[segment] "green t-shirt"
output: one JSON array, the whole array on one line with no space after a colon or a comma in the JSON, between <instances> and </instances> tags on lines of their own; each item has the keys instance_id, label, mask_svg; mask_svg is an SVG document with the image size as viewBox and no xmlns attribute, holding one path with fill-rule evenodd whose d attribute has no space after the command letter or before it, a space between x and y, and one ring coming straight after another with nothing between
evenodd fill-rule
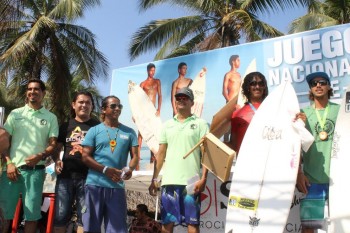
<instances>
[{"instance_id":1,"label":"green t-shirt","mask_svg":"<svg viewBox=\"0 0 350 233\"><path fill-rule=\"evenodd\" d=\"M11 136L11 141L10 156L12 161L17 167L25 164L25 158L32 155L43 152L47 148L48 144L49 138L58 136L58 124L57 119L55 115L44 108L37 110L32 109L27 105L23 106L25 107L18 108L12 111L9 115L4 125L4 127ZM41 161L37 164L42 164L45 162Z\"/></svg>"},{"instance_id":2,"label":"green t-shirt","mask_svg":"<svg viewBox=\"0 0 350 233\"><path fill-rule=\"evenodd\" d=\"M301 110L306 114L307 120L306 127L312 134L315 140L308 151L303 153L303 169L305 174L308 178L311 183L329 183L330 165L330 160L334 133L335 125L340 105L329 102L329 107L327 116L323 130L318 120L315 110L314 106L309 106ZM324 131L328 134L328 138L325 140L320 140L319 133ZM325 109L321 110L317 110L322 121Z\"/></svg>"},{"instance_id":3,"label":"green t-shirt","mask_svg":"<svg viewBox=\"0 0 350 233\"><path fill-rule=\"evenodd\" d=\"M187 185L187 180L197 174L200 175L200 148L195 149L185 160L183 156L193 148L208 131L208 125L206 121L193 115L183 122L179 122L176 116L172 119L166 122L162 128L160 140L160 144L167 144L167 148L165 161L163 169L162 181L162 185Z\"/></svg>"}]
</instances>

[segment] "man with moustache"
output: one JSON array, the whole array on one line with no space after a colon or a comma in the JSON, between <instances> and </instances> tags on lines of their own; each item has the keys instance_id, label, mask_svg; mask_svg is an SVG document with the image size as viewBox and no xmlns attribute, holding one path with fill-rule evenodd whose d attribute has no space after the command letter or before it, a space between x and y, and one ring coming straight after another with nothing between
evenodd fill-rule
<instances>
[{"instance_id":1,"label":"man with moustache","mask_svg":"<svg viewBox=\"0 0 350 233\"><path fill-rule=\"evenodd\" d=\"M164 164L162 179L161 198L161 208L162 232L173 232L174 225L184 223L188 226L188 233L199 233L200 213L200 192L204 191L207 177L207 170L204 166L202 169L202 176L200 171L201 165L201 155L200 148L196 148L185 160L183 156L195 146L208 131L208 123L191 113L191 108L194 103L194 96L192 91L189 87L185 87L178 90L175 96L177 113L174 117L166 122L162 129L160 139L160 146L156 158L153 177L149 189L149 193L154 196L157 195L157 186L158 176ZM186 189L187 181L196 175L202 178L194 184L193 194L187 193Z\"/></svg>"},{"instance_id":2,"label":"man with moustache","mask_svg":"<svg viewBox=\"0 0 350 233\"><path fill-rule=\"evenodd\" d=\"M330 97L334 94L330 84L330 79L327 73L323 72L317 72L307 75L306 79L310 88L309 94L309 98L312 102L310 106L302 109L301 113L297 114L297 118L303 119L306 123L306 127L313 136L315 140L308 151L303 153L302 162L299 168L297 180L297 188L307 196L301 200L300 214L301 214L302 233L313 233L314 230L322 228L324 221L324 209L325 203L328 199L329 187L330 161L335 124L340 106L329 101Z\"/></svg>"},{"instance_id":3,"label":"man with moustache","mask_svg":"<svg viewBox=\"0 0 350 233\"><path fill-rule=\"evenodd\" d=\"M23 107L13 110L8 117L4 127L9 134L11 144L9 154L5 153L6 163L6 174L2 175L0 187L1 187L0 204L4 211L5 225L4 232L7 232L10 221L13 219L20 192L23 200L25 225L24 233L35 233L37 228L37 222L41 217L41 209L43 185L45 177L45 171L44 160L53 153L56 147L56 142L58 134L58 128L57 119L55 115L44 108L42 104L46 88L44 83L38 79L33 79L28 81L26 95L26 100L27 104Z\"/></svg>"},{"instance_id":4,"label":"man with moustache","mask_svg":"<svg viewBox=\"0 0 350 233\"><path fill-rule=\"evenodd\" d=\"M118 98L114 96L108 96L102 100L102 108L101 117L102 123L89 129L82 144L83 148L82 158L84 162L89 168L85 189L85 207L83 211L83 220L84 232L100 232L103 219L106 232L121 233L127 232L127 223L126 219L127 215L126 198L123 180L127 180L131 178L132 174L138 163L137 151L138 149L137 137L134 130L119 122L119 117L121 113L123 106ZM131 159L127 167L128 155L130 153Z\"/></svg>"}]
</instances>

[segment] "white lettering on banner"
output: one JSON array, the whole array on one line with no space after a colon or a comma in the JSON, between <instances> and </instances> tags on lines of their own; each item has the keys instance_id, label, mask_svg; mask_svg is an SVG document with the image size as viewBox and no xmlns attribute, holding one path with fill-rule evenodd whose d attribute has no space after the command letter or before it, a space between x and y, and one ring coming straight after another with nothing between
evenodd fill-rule
<instances>
[{"instance_id":1,"label":"white lettering on banner","mask_svg":"<svg viewBox=\"0 0 350 233\"><path fill-rule=\"evenodd\" d=\"M319 33L315 34L307 35L300 37L295 37L291 39L286 39L274 42L273 47L274 56L267 59L268 66L274 68L279 66L283 64L283 62L290 65L294 65L301 62L309 62L323 59L324 58L332 59L338 57L345 56L344 52L350 55L350 46L348 42L350 38L350 28L346 28L343 33L337 30L333 30L326 32L321 35Z\"/></svg>"},{"instance_id":2,"label":"white lettering on banner","mask_svg":"<svg viewBox=\"0 0 350 233\"><path fill-rule=\"evenodd\" d=\"M287 80L291 82L295 82L299 83L304 81L307 75L313 72L321 71L325 72L329 74L331 78L345 78L345 76L350 76L350 63L349 58L343 58L338 60L331 60L322 62L318 62L310 64L306 64L304 65L300 64L292 67L285 67L281 69L272 69L268 70L268 82L271 86L280 84L282 80Z\"/></svg>"}]
</instances>

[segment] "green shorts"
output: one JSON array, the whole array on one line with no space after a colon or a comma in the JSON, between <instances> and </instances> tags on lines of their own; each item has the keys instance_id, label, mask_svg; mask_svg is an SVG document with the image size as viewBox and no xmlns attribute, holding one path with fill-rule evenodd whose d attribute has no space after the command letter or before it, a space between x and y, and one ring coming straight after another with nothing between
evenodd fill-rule
<instances>
[{"instance_id":1,"label":"green shorts","mask_svg":"<svg viewBox=\"0 0 350 233\"><path fill-rule=\"evenodd\" d=\"M41 211L42 197L43 185L45 177L45 169L40 170L32 170L26 171L22 170L19 176L17 181L13 182L9 180L5 172L2 173L0 180L0 207L3 211L5 220L10 220L14 218L15 211L16 207L20 194L22 194L23 205L24 213L24 219L27 221L35 221L41 219Z\"/></svg>"}]
</instances>

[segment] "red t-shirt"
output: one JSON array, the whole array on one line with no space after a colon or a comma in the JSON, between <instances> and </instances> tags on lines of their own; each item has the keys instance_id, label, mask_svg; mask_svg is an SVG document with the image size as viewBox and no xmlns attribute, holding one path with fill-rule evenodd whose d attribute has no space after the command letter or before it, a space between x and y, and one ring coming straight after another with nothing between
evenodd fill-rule
<instances>
[{"instance_id":1,"label":"red t-shirt","mask_svg":"<svg viewBox=\"0 0 350 233\"><path fill-rule=\"evenodd\" d=\"M231 120L231 138L233 134L234 135L236 136L236 148L233 148L236 152L238 154L245 134L248 127L255 113L255 111L251 108L249 104L245 104L243 107L233 112ZM253 105L257 110L260 105L260 103L256 103L258 104L253 104Z\"/></svg>"}]
</instances>

